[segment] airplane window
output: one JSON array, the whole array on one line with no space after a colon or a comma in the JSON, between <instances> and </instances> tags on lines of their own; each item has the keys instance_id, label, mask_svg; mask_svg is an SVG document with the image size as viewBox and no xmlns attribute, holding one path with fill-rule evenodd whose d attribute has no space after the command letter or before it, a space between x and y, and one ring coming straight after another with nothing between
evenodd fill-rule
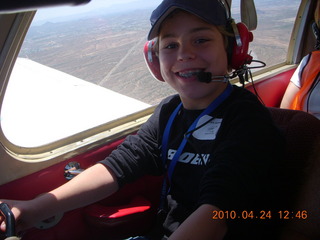
<instances>
[{"instance_id":1,"label":"airplane window","mask_svg":"<svg viewBox=\"0 0 320 240\"><path fill-rule=\"evenodd\" d=\"M279 1L273 0L256 0L254 1L257 13L258 20L257 29L253 31L254 39L250 46L249 50L254 59L260 60L266 63L267 68L286 61L288 47L290 40L292 30L299 6L301 2L300 0L283 0ZM233 6L232 11L233 18L240 22L240 1L232 1Z\"/></svg>"},{"instance_id":2,"label":"airplane window","mask_svg":"<svg viewBox=\"0 0 320 240\"><path fill-rule=\"evenodd\" d=\"M63 7L43 9L38 10L27 35L12 73L6 93L1 113L1 122L3 131L9 141L16 145L24 147L36 147L54 142L119 118L147 108L158 103L163 98L174 93L166 84L154 79L149 72L144 61L142 52L149 26L149 16L153 10L162 0L95 0L81 7ZM254 41L251 47L254 58L264 61L270 66L285 61L288 43L296 14L300 1L296 0L275 1L255 0L258 16L258 29L253 32L255 37ZM234 0L233 17L239 18L239 2Z\"/></svg>"}]
</instances>

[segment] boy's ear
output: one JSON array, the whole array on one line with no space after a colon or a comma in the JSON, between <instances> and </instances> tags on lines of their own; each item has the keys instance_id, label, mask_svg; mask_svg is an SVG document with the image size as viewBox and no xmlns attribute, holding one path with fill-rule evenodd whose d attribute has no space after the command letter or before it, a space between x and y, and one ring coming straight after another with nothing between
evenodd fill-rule
<instances>
[{"instance_id":1,"label":"boy's ear","mask_svg":"<svg viewBox=\"0 0 320 240\"><path fill-rule=\"evenodd\" d=\"M147 64L149 70L153 76L155 78L161 81L165 81L164 80L161 75L160 68L160 63L158 57L157 57L155 52L154 49L155 40L149 40L151 41L147 41L144 46L144 57Z\"/></svg>"}]
</instances>

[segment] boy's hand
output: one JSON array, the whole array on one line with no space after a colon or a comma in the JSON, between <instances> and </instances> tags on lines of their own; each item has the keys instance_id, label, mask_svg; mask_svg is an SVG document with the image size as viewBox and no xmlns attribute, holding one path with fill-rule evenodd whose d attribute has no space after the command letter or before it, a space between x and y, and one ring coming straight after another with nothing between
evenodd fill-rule
<instances>
[{"instance_id":1,"label":"boy's hand","mask_svg":"<svg viewBox=\"0 0 320 240\"><path fill-rule=\"evenodd\" d=\"M7 200L0 200L0 204L2 203L6 203L11 210L14 216L16 224L16 227L17 231L20 231L30 227L30 226L25 219L24 221L22 217L23 206L26 205L27 202L23 201ZM1 211L0 213L0 230L5 233L7 225L6 227L5 217Z\"/></svg>"}]
</instances>

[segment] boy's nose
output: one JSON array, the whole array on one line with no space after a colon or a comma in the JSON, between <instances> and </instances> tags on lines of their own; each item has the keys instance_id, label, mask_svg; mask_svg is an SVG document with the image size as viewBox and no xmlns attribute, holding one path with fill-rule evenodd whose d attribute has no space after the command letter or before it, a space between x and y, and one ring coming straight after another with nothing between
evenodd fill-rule
<instances>
[{"instance_id":1,"label":"boy's nose","mask_svg":"<svg viewBox=\"0 0 320 240\"><path fill-rule=\"evenodd\" d=\"M196 57L196 53L192 47L187 45L181 45L179 51L178 56L178 60L181 61L185 61L193 59Z\"/></svg>"}]
</instances>

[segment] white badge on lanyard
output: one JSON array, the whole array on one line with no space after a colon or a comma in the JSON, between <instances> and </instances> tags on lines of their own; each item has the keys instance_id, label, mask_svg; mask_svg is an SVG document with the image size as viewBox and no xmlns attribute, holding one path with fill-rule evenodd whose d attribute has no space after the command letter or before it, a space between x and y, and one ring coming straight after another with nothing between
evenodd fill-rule
<instances>
[{"instance_id":1,"label":"white badge on lanyard","mask_svg":"<svg viewBox=\"0 0 320 240\"><path fill-rule=\"evenodd\" d=\"M220 128L222 121L222 119L220 118L212 118L212 117L208 115L203 115L205 116L201 117L197 123L196 128L199 127L201 127L200 128L193 132L193 137L199 140L214 140L216 137L217 133ZM200 126L203 125L202 127Z\"/></svg>"}]
</instances>

